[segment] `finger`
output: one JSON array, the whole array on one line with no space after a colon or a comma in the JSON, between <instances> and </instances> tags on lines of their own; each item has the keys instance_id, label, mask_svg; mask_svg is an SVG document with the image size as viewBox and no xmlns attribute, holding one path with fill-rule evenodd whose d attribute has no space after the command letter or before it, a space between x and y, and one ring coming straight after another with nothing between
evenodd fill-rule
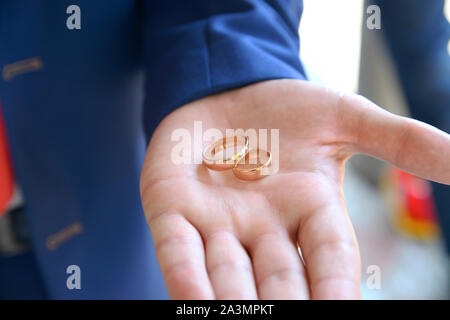
<instances>
[{"instance_id":1,"label":"finger","mask_svg":"<svg viewBox=\"0 0 450 320\"><path fill-rule=\"evenodd\" d=\"M277 230L260 232L249 244L249 249L251 256L257 285L258 293L260 299L309 299L309 291L304 268L299 255L296 244L291 240L285 232Z\"/></svg>"},{"instance_id":2,"label":"finger","mask_svg":"<svg viewBox=\"0 0 450 320\"><path fill-rule=\"evenodd\" d=\"M214 299L213 290L206 271L204 248L201 237L198 232L184 217L179 214L173 213L165 213L157 216L149 221L151 231L155 245L156 254L166 285L169 294L172 299Z\"/></svg>"},{"instance_id":3,"label":"finger","mask_svg":"<svg viewBox=\"0 0 450 320\"><path fill-rule=\"evenodd\" d=\"M297 237L305 263L311 290L311 295L313 299L358 299L360 296L360 260L358 247L351 224L345 212L340 204L335 205L329 205L320 209L308 216L302 219L299 227Z\"/></svg>"},{"instance_id":4,"label":"finger","mask_svg":"<svg viewBox=\"0 0 450 320\"><path fill-rule=\"evenodd\" d=\"M357 152L365 153L385 160L405 170L421 177L450 185L450 169L449 165L450 153L450 135L431 126L415 120L395 115L382 109L363 97L352 95L346 95L341 100L341 116L344 120L345 125L355 139L355 148Z\"/></svg>"},{"instance_id":5,"label":"finger","mask_svg":"<svg viewBox=\"0 0 450 320\"><path fill-rule=\"evenodd\" d=\"M206 241L207 263L207 268L212 285L215 293L216 299L257 299L257 295L251 262L247 253L235 236L228 232L220 231L208 236Z\"/></svg>"}]
</instances>

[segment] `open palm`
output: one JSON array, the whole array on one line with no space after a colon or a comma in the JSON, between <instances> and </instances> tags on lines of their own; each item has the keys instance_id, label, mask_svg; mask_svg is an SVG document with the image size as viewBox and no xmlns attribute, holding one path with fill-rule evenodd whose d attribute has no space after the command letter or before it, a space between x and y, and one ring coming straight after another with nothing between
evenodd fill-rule
<instances>
[{"instance_id":1,"label":"open palm","mask_svg":"<svg viewBox=\"0 0 450 320\"><path fill-rule=\"evenodd\" d=\"M254 299L359 298L360 261L358 246L346 209L342 188L345 161L353 154L359 152L379 157L425 178L450 184L450 136L436 129L416 121L392 115L359 96L339 93L304 81L292 80L274 80L211 96L183 106L164 119L155 132L148 149L141 177L141 193L144 210L152 233L159 263L171 298L196 299ZM185 128L193 132L193 122L202 120L203 129L279 129L279 171L261 180L249 182L237 179L230 171L214 172L199 164L177 165L171 161L171 152L176 143L170 140L175 129Z\"/></svg>"}]
</instances>

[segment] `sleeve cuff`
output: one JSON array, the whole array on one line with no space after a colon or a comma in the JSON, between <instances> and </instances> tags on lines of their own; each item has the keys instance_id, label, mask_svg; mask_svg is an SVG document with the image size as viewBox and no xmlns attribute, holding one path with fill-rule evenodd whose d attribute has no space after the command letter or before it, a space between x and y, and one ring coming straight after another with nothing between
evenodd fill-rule
<instances>
[{"instance_id":1,"label":"sleeve cuff","mask_svg":"<svg viewBox=\"0 0 450 320\"><path fill-rule=\"evenodd\" d=\"M146 96L144 111L144 126L147 139L150 139L153 132L162 119L175 109L187 103L218 92L243 86L260 81L285 78L306 79L305 73L299 58L299 36L277 15L267 7L254 7L248 11L212 17L185 25L168 28L149 37L146 46L146 65L147 69Z\"/></svg>"}]
</instances>

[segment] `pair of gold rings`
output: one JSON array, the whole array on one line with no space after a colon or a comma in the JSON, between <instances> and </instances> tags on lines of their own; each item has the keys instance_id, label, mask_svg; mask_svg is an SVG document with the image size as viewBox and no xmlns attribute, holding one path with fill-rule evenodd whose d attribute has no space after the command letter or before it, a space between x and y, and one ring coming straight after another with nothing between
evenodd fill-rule
<instances>
[{"instance_id":1,"label":"pair of gold rings","mask_svg":"<svg viewBox=\"0 0 450 320\"><path fill-rule=\"evenodd\" d=\"M259 148L253 149L249 149L249 139L247 136L237 135L232 136L227 136L212 143L205 149L202 156L203 162L209 169L217 171L222 171L231 169L236 177L243 180L255 180L260 179L266 176L262 171L265 168L269 168L272 162L272 153L268 151Z\"/></svg>"}]
</instances>

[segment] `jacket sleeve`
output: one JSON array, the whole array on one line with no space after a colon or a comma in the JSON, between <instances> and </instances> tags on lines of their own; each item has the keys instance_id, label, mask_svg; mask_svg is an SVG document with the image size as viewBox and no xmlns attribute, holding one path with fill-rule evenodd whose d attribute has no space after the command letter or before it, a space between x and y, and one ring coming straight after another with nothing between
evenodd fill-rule
<instances>
[{"instance_id":1,"label":"jacket sleeve","mask_svg":"<svg viewBox=\"0 0 450 320\"><path fill-rule=\"evenodd\" d=\"M189 102L220 91L239 87L256 82L271 79L288 78L305 79L305 74L299 58L299 43L298 28L303 6L301 0L166 0L162 1L143 1L143 28L144 58L146 70L146 94L144 112L144 126L148 140L155 128L164 117L178 107Z\"/></svg>"}]
</instances>

